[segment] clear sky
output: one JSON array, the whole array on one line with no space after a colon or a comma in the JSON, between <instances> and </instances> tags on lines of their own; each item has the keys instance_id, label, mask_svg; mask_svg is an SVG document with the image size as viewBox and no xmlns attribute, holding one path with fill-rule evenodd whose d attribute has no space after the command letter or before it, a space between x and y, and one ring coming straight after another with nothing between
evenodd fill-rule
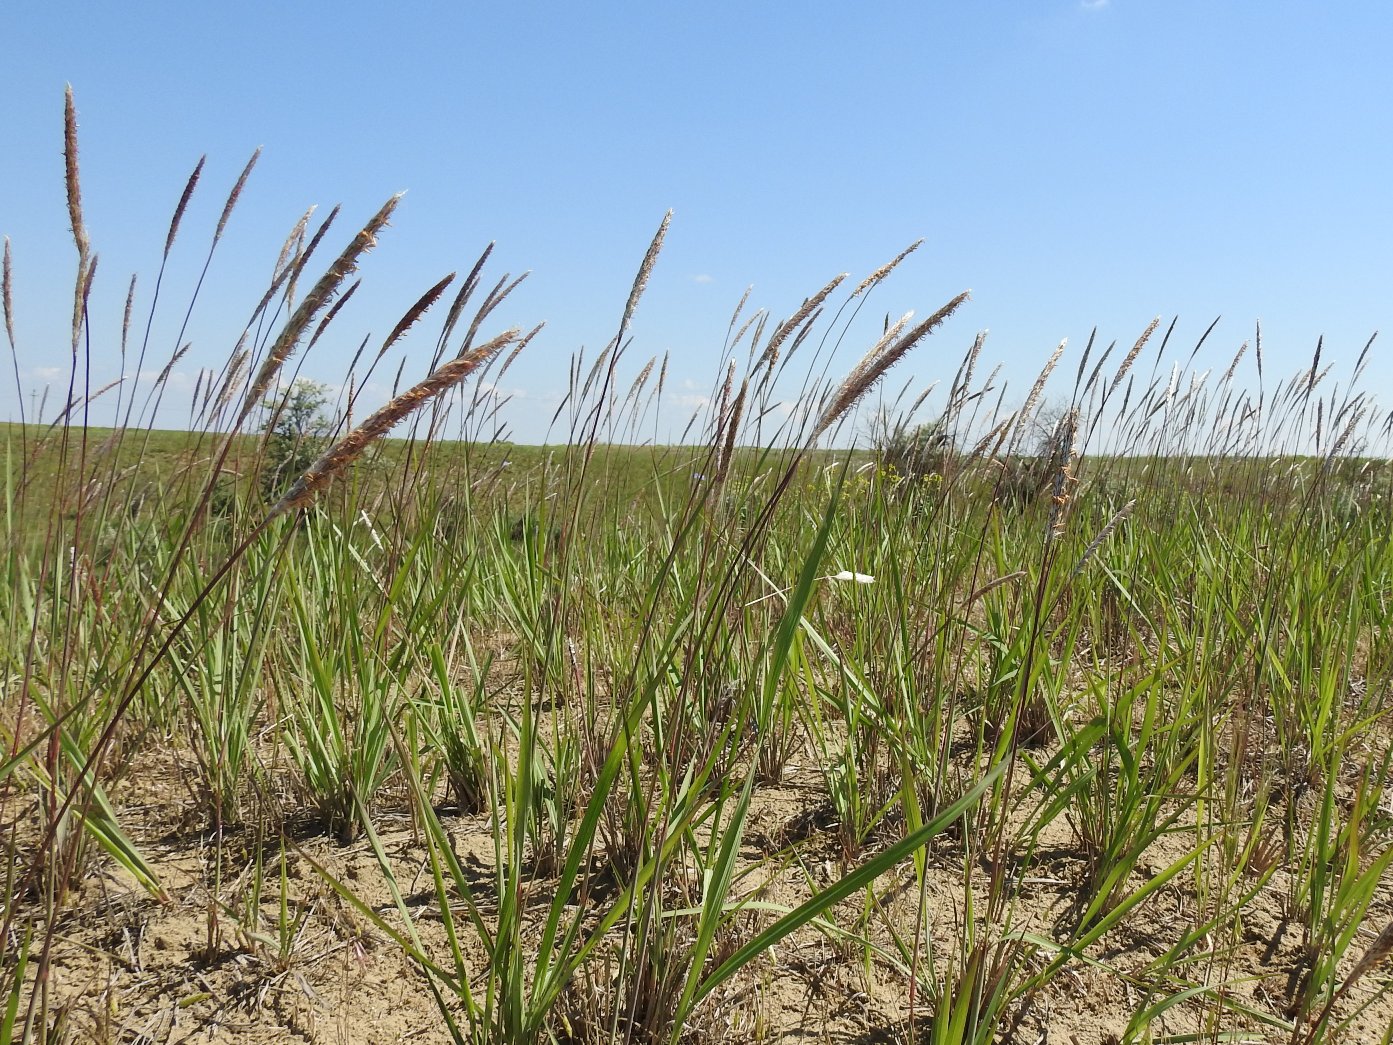
<instances>
[{"instance_id":1,"label":"clear sky","mask_svg":"<svg viewBox=\"0 0 1393 1045\"><path fill-rule=\"evenodd\" d=\"M1260 319L1270 368L1285 375L1308 363L1319 334L1343 376L1370 335L1393 318L1393 5L1379 2L1193 2L1189 0L986 0L980 3L405 4L9 2L0 6L0 88L5 99L0 167L0 231L12 239L22 399L65 366L74 251L67 229L61 156L63 85L72 83L79 111L85 216L101 263L93 299L93 385L116 375L121 306L130 272L141 273L138 315L147 304L172 208L199 155L209 155L204 181L179 237L150 356L167 359L223 198L254 147L265 149L198 300L184 373L222 362L261 292L285 234L308 205L345 207L327 245L335 252L392 192L408 190L398 215L363 269L364 287L304 365L306 374L337 382L363 334L383 336L422 290L497 240L491 273L532 271L496 325L549 324L503 381L516 398L507 416L518 441L541 440L575 349L592 354L613 336L636 267L665 210L675 212L666 247L634 325L633 368L670 349L669 409L684 420L692 398L711 387L730 312L751 283L751 303L782 317L839 271L859 279L921 236L926 244L869 303L866 317L930 312L967 287L974 299L895 374L947 380L977 331L990 328L983 362L1001 362L1019 396L1061 338L1075 361L1091 330L1129 344L1154 316L1175 317L1186 352L1213 318L1224 316L1201 363L1223 368ZM424 373L440 317L395 351L413 377ZM1365 385L1376 393L1393 371L1378 343ZM833 369L851 365L869 342L855 335L839 350ZM16 416L14 380L0 382L0 416Z\"/></svg>"}]
</instances>

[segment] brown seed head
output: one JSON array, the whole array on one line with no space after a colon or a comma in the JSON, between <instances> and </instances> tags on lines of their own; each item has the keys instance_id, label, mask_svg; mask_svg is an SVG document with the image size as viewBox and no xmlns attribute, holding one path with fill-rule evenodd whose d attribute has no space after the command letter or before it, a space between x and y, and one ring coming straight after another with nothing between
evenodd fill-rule
<instances>
[{"instance_id":1,"label":"brown seed head","mask_svg":"<svg viewBox=\"0 0 1393 1045\"><path fill-rule=\"evenodd\" d=\"M3 267L0 271L0 299L3 303L3 315L8 340L13 353L16 347L13 325L12 279L12 257L10 240L8 236L4 237L3 253Z\"/></svg>"},{"instance_id":2,"label":"brown seed head","mask_svg":"<svg viewBox=\"0 0 1393 1045\"><path fill-rule=\"evenodd\" d=\"M848 276L845 272L834 278L814 295L806 300L790 318L776 328L760 358L760 364L772 368L777 360L780 347L794 331L798 329L823 303L827 298Z\"/></svg>"},{"instance_id":3,"label":"brown seed head","mask_svg":"<svg viewBox=\"0 0 1393 1045\"><path fill-rule=\"evenodd\" d=\"M904 357L917 343L930 334L970 298L970 291L964 291L932 315L903 335L890 347L882 347L896 328L888 331L841 384L819 419L809 437L810 442L815 440L855 406L887 371Z\"/></svg>"},{"instance_id":4,"label":"brown seed head","mask_svg":"<svg viewBox=\"0 0 1393 1045\"><path fill-rule=\"evenodd\" d=\"M67 200L73 237L79 254L80 269L90 252L90 243L83 219L81 200L76 112L72 88L69 84L65 91L65 128L64 147Z\"/></svg>"},{"instance_id":5,"label":"brown seed head","mask_svg":"<svg viewBox=\"0 0 1393 1045\"><path fill-rule=\"evenodd\" d=\"M301 302L276 340L256 376L241 409L236 426L240 427L265 396L283 365L292 353L310 322L330 300L344 281L354 272L361 257L375 246L377 235L386 224L401 198L401 193L390 198L363 227Z\"/></svg>"},{"instance_id":6,"label":"brown seed head","mask_svg":"<svg viewBox=\"0 0 1393 1045\"><path fill-rule=\"evenodd\" d=\"M1131 367L1140 353L1142 349L1159 325L1160 317L1156 316L1151 322L1128 353L1112 380L1110 384L1105 398L1111 396Z\"/></svg>"},{"instance_id":7,"label":"brown seed head","mask_svg":"<svg viewBox=\"0 0 1393 1045\"><path fill-rule=\"evenodd\" d=\"M655 265L672 218L672 211L668 210L665 214L640 266L626 303L616 341L622 343L625 334Z\"/></svg>"},{"instance_id":8,"label":"brown seed head","mask_svg":"<svg viewBox=\"0 0 1393 1045\"><path fill-rule=\"evenodd\" d=\"M218 241L223 233L230 216L261 153L261 147L257 147L245 165L226 201L215 230L214 243Z\"/></svg>"},{"instance_id":9,"label":"brown seed head","mask_svg":"<svg viewBox=\"0 0 1393 1045\"><path fill-rule=\"evenodd\" d=\"M921 238L899 253L896 257L867 276L852 293L851 298L857 297L887 277L899 264L919 247L925 241Z\"/></svg>"},{"instance_id":10,"label":"brown seed head","mask_svg":"<svg viewBox=\"0 0 1393 1045\"><path fill-rule=\"evenodd\" d=\"M164 257L168 257L171 250L188 204L201 175L206 161L206 155L201 157L187 182L172 218L164 247Z\"/></svg>"},{"instance_id":11,"label":"brown seed head","mask_svg":"<svg viewBox=\"0 0 1393 1045\"><path fill-rule=\"evenodd\" d=\"M517 339L520 330L511 329L465 355L448 360L415 386L396 396L332 446L316 460L278 502L269 510L268 519L309 504L332 479L350 465L372 444L410 414L457 384L485 363L503 348Z\"/></svg>"}]
</instances>

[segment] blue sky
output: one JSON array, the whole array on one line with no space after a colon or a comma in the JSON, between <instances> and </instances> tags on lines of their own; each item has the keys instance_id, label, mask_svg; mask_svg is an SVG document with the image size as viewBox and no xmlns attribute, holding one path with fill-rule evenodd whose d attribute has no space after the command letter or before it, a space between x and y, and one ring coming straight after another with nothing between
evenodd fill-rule
<instances>
[{"instance_id":1,"label":"blue sky","mask_svg":"<svg viewBox=\"0 0 1393 1045\"><path fill-rule=\"evenodd\" d=\"M669 411L677 427L713 381L730 312L751 283L751 303L782 317L839 271L859 279L921 236L926 243L874 297L832 364L835 372L855 362L885 313L930 312L967 287L974 300L897 371L894 381L948 379L977 331L990 328L983 360L1002 363L1019 400L1056 343L1068 337L1074 361L1091 331L1129 344L1154 316L1180 316L1176 335L1187 350L1215 316L1224 316L1200 364L1223 368L1260 319L1269 366L1283 375L1309 363L1318 335L1344 375L1373 330L1391 325L1393 277L1393 6L1375 3L1202 3L1185 0L992 0L976 4L297 4L9 3L0 8L0 85L7 103L0 155L0 232L12 238L20 383L25 400L65 365L73 258L62 193L62 88L72 83L79 108L85 217L101 262L93 302L93 385L120 372L115 352L126 281L136 271L146 307L170 214L192 165L207 152L205 179L179 237L150 356L167 359L224 196L253 148L265 150L216 258L191 323L187 374L225 359L290 227L309 204L344 207L333 250L394 191L408 190L392 226L363 268L364 288L303 366L307 375L338 382L363 334L383 336L422 290L497 240L491 273L532 271L497 323L548 326L505 378L516 439L541 440L575 349L592 354L612 337L636 267L664 211L675 211L667 244L633 328L632 366L670 350ZM438 325L429 321L391 357L423 374ZM1377 346L1365 386L1386 386L1393 370ZM16 416L14 380L0 383L0 416Z\"/></svg>"}]
</instances>

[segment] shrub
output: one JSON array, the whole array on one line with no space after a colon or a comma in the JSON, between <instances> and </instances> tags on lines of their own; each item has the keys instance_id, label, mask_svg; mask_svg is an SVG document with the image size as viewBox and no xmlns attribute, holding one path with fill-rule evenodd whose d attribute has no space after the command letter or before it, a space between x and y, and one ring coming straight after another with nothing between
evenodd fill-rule
<instances>
[{"instance_id":1,"label":"shrub","mask_svg":"<svg viewBox=\"0 0 1393 1045\"><path fill-rule=\"evenodd\" d=\"M872 448L880 468L903 479L916 480L943 475L954 449L943 418L924 423L914 424L903 418L892 420L881 414L873 424L871 438Z\"/></svg>"},{"instance_id":2,"label":"shrub","mask_svg":"<svg viewBox=\"0 0 1393 1045\"><path fill-rule=\"evenodd\" d=\"M264 441L259 474L261 491L266 500L273 502L298 478L306 471L322 451L334 424L327 413L328 400L327 387L319 383L303 379L297 379L277 397L269 399L265 405L269 416L264 431Z\"/></svg>"}]
</instances>

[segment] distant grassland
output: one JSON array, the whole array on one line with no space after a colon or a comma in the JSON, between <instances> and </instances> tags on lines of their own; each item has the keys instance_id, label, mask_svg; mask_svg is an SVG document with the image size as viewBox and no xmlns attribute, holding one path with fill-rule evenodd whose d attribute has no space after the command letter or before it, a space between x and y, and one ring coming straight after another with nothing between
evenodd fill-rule
<instances>
[{"instance_id":1,"label":"distant grassland","mask_svg":"<svg viewBox=\"0 0 1393 1045\"><path fill-rule=\"evenodd\" d=\"M34 520L44 520L53 507L60 469L69 474L80 468L84 453L87 468L100 460L99 481L125 496L179 510L178 494L191 495L223 441L219 433L164 430L121 432L111 428L89 427L82 442L44 426L0 422L0 445L13 472L24 471L30 481L25 500ZM471 506L508 515L535 511L538 490L552 491L573 463L568 445L530 445L499 441L475 443L437 439L426 442L401 437L381 440L343 476L350 492L336 491L328 500L369 504L388 496L404 480L434 483L440 490L469 490ZM689 497L693 488L711 480L714 464L708 447L596 444L589 455L584 482L576 493L587 515L606 504L650 519ZM265 450L261 435L235 435L222 466L222 496L244 502L257 500L257 479ZM736 447L732 455L732 472L749 477L788 462L788 453ZM813 451L799 465L805 472L850 461L855 468L873 461L868 452ZM323 438L312 445L328 445Z\"/></svg>"}]
</instances>

